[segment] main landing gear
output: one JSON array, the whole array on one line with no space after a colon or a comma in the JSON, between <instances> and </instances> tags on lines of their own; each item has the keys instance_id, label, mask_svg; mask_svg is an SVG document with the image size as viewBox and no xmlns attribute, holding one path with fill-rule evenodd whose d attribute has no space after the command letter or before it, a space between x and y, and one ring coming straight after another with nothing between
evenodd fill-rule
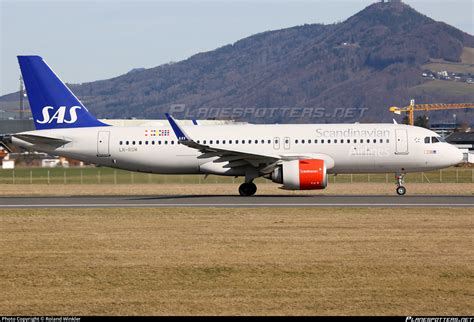
<instances>
[{"instance_id":1,"label":"main landing gear","mask_svg":"<svg viewBox=\"0 0 474 322\"><path fill-rule=\"evenodd\" d=\"M395 179L396 177L397 183L396 193L401 196L406 194L406 188L402 185L404 184L404 180L405 174L396 174Z\"/></svg>"},{"instance_id":2,"label":"main landing gear","mask_svg":"<svg viewBox=\"0 0 474 322\"><path fill-rule=\"evenodd\" d=\"M248 182L250 183L244 183L239 186L239 194L242 196L251 196L255 194L257 190L257 186L252 182Z\"/></svg>"}]
</instances>

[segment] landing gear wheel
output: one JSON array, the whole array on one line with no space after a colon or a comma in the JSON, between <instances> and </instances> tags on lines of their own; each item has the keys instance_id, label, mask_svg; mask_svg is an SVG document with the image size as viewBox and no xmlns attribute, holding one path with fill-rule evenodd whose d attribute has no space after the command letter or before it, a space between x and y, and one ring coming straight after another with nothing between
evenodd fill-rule
<instances>
[{"instance_id":1,"label":"landing gear wheel","mask_svg":"<svg viewBox=\"0 0 474 322\"><path fill-rule=\"evenodd\" d=\"M239 186L239 194L242 196L251 196L255 194L257 190L257 188L255 184L251 182L252 183L244 183Z\"/></svg>"},{"instance_id":2,"label":"landing gear wheel","mask_svg":"<svg viewBox=\"0 0 474 322\"><path fill-rule=\"evenodd\" d=\"M401 196L404 195L405 195L406 191L406 188L403 186L398 186L396 190L397 194Z\"/></svg>"},{"instance_id":3,"label":"landing gear wheel","mask_svg":"<svg viewBox=\"0 0 474 322\"><path fill-rule=\"evenodd\" d=\"M406 188L402 185L404 184L404 180L405 174L403 173L396 173L395 177L397 186L396 191L397 194L401 196L405 195L406 191Z\"/></svg>"}]
</instances>

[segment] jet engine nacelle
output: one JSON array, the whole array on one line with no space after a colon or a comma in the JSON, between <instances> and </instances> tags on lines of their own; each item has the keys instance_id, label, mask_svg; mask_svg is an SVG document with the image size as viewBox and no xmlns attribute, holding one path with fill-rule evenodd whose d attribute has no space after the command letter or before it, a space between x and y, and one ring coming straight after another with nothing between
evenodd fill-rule
<instances>
[{"instance_id":1,"label":"jet engine nacelle","mask_svg":"<svg viewBox=\"0 0 474 322\"><path fill-rule=\"evenodd\" d=\"M327 185L327 173L324 160L316 159L308 159L304 160L299 160L285 161L274 170L271 175L271 180L274 182L283 184L283 189L292 190L303 190L324 189Z\"/></svg>"}]
</instances>

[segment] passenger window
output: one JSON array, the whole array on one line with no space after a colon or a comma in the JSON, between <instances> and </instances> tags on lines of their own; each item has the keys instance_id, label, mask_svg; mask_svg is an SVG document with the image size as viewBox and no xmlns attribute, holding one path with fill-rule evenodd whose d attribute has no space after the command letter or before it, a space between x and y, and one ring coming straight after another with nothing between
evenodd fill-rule
<instances>
[{"instance_id":1,"label":"passenger window","mask_svg":"<svg viewBox=\"0 0 474 322\"><path fill-rule=\"evenodd\" d=\"M213 139L212 141L211 139L209 144L213 144Z\"/></svg>"},{"instance_id":2,"label":"passenger window","mask_svg":"<svg viewBox=\"0 0 474 322\"><path fill-rule=\"evenodd\" d=\"M174 140L171 140L171 144L174 145Z\"/></svg>"},{"instance_id":3,"label":"passenger window","mask_svg":"<svg viewBox=\"0 0 474 322\"><path fill-rule=\"evenodd\" d=\"M126 145L129 145L129 141L126 141Z\"/></svg>"},{"instance_id":4,"label":"passenger window","mask_svg":"<svg viewBox=\"0 0 474 322\"><path fill-rule=\"evenodd\" d=\"M308 142L310 145L312 141L310 140L312 139L308 139Z\"/></svg>"},{"instance_id":5,"label":"passenger window","mask_svg":"<svg viewBox=\"0 0 474 322\"><path fill-rule=\"evenodd\" d=\"M232 144L232 140L229 140L229 144Z\"/></svg>"},{"instance_id":6,"label":"passenger window","mask_svg":"<svg viewBox=\"0 0 474 322\"><path fill-rule=\"evenodd\" d=\"M168 142L166 139L164 142L165 145L169 143Z\"/></svg>"},{"instance_id":7,"label":"passenger window","mask_svg":"<svg viewBox=\"0 0 474 322\"><path fill-rule=\"evenodd\" d=\"M216 140L216 144L219 144L219 140Z\"/></svg>"},{"instance_id":8,"label":"passenger window","mask_svg":"<svg viewBox=\"0 0 474 322\"><path fill-rule=\"evenodd\" d=\"M373 139L373 143L376 143L377 142L376 139Z\"/></svg>"},{"instance_id":9,"label":"passenger window","mask_svg":"<svg viewBox=\"0 0 474 322\"><path fill-rule=\"evenodd\" d=\"M199 144L200 144L200 140L195 141Z\"/></svg>"},{"instance_id":10,"label":"passenger window","mask_svg":"<svg viewBox=\"0 0 474 322\"><path fill-rule=\"evenodd\" d=\"M254 143L257 144L258 144L258 140L255 140Z\"/></svg>"},{"instance_id":11,"label":"passenger window","mask_svg":"<svg viewBox=\"0 0 474 322\"><path fill-rule=\"evenodd\" d=\"M161 145L161 140L160 141L159 139L158 144Z\"/></svg>"},{"instance_id":12,"label":"passenger window","mask_svg":"<svg viewBox=\"0 0 474 322\"><path fill-rule=\"evenodd\" d=\"M122 141L121 142L120 140L119 145L122 145Z\"/></svg>"},{"instance_id":13,"label":"passenger window","mask_svg":"<svg viewBox=\"0 0 474 322\"><path fill-rule=\"evenodd\" d=\"M353 139L353 143L357 143L357 139Z\"/></svg>"},{"instance_id":14,"label":"passenger window","mask_svg":"<svg viewBox=\"0 0 474 322\"><path fill-rule=\"evenodd\" d=\"M321 144L324 144L324 139L322 139L321 142Z\"/></svg>"},{"instance_id":15,"label":"passenger window","mask_svg":"<svg viewBox=\"0 0 474 322\"><path fill-rule=\"evenodd\" d=\"M365 140L368 142L366 143L370 143L370 139Z\"/></svg>"},{"instance_id":16,"label":"passenger window","mask_svg":"<svg viewBox=\"0 0 474 322\"><path fill-rule=\"evenodd\" d=\"M261 144L264 144L265 142L266 141L262 139L261 142Z\"/></svg>"},{"instance_id":17,"label":"passenger window","mask_svg":"<svg viewBox=\"0 0 474 322\"><path fill-rule=\"evenodd\" d=\"M206 144L206 140L205 141L204 139L203 144Z\"/></svg>"},{"instance_id":18,"label":"passenger window","mask_svg":"<svg viewBox=\"0 0 474 322\"><path fill-rule=\"evenodd\" d=\"M360 139L360 143L363 143L363 139Z\"/></svg>"},{"instance_id":19,"label":"passenger window","mask_svg":"<svg viewBox=\"0 0 474 322\"><path fill-rule=\"evenodd\" d=\"M224 140L223 139L222 144L226 144L226 140Z\"/></svg>"},{"instance_id":20,"label":"passenger window","mask_svg":"<svg viewBox=\"0 0 474 322\"><path fill-rule=\"evenodd\" d=\"M331 142L330 138L329 140L328 138L327 143L330 144Z\"/></svg>"},{"instance_id":21,"label":"passenger window","mask_svg":"<svg viewBox=\"0 0 474 322\"><path fill-rule=\"evenodd\" d=\"M337 143L337 139L334 139L334 143Z\"/></svg>"},{"instance_id":22,"label":"passenger window","mask_svg":"<svg viewBox=\"0 0 474 322\"><path fill-rule=\"evenodd\" d=\"M386 143L389 143L389 139L386 139Z\"/></svg>"},{"instance_id":23,"label":"passenger window","mask_svg":"<svg viewBox=\"0 0 474 322\"><path fill-rule=\"evenodd\" d=\"M271 140L268 140L267 143L270 144L271 144Z\"/></svg>"},{"instance_id":24,"label":"passenger window","mask_svg":"<svg viewBox=\"0 0 474 322\"><path fill-rule=\"evenodd\" d=\"M132 141L132 145L135 145L135 141Z\"/></svg>"},{"instance_id":25,"label":"passenger window","mask_svg":"<svg viewBox=\"0 0 474 322\"><path fill-rule=\"evenodd\" d=\"M304 144L305 142L304 138L301 143Z\"/></svg>"},{"instance_id":26,"label":"passenger window","mask_svg":"<svg viewBox=\"0 0 474 322\"><path fill-rule=\"evenodd\" d=\"M316 140L315 138L314 143L317 144L318 142L317 138Z\"/></svg>"},{"instance_id":27,"label":"passenger window","mask_svg":"<svg viewBox=\"0 0 474 322\"><path fill-rule=\"evenodd\" d=\"M250 144L253 142L249 139L248 142Z\"/></svg>"},{"instance_id":28,"label":"passenger window","mask_svg":"<svg viewBox=\"0 0 474 322\"><path fill-rule=\"evenodd\" d=\"M379 139L381 140L378 142L383 143L383 139Z\"/></svg>"},{"instance_id":29,"label":"passenger window","mask_svg":"<svg viewBox=\"0 0 474 322\"><path fill-rule=\"evenodd\" d=\"M298 140L296 138L295 143L296 144L298 144Z\"/></svg>"}]
</instances>

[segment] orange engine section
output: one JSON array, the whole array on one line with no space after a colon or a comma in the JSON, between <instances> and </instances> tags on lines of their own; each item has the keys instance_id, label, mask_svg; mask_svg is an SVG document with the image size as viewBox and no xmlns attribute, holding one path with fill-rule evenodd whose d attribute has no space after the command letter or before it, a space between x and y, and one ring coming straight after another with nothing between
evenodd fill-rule
<instances>
[{"instance_id":1,"label":"orange engine section","mask_svg":"<svg viewBox=\"0 0 474 322\"><path fill-rule=\"evenodd\" d=\"M302 160L296 160L286 161L274 169L274 170L269 178L274 182L283 184L282 189L291 190L307 190L322 189L326 188L328 179L327 176L326 166L324 160L318 159L306 159Z\"/></svg>"},{"instance_id":2,"label":"orange engine section","mask_svg":"<svg viewBox=\"0 0 474 322\"><path fill-rule=\"evenodd\" d=\"M324 162L323 160L315 159L309 159L305 160L299 160L299 174L300 190L323 189L327 186L327 180Z\"/></svg>"}]
</instances>

